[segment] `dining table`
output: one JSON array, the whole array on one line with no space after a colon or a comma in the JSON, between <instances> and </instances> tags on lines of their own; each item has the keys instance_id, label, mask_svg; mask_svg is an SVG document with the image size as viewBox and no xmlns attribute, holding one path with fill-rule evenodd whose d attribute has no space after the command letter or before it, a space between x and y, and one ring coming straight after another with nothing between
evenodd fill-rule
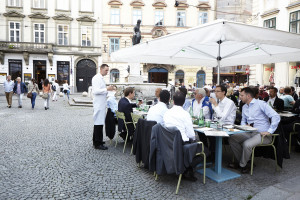
<instances>
[{"instance_id":1,"label":"dining table","mask_svg":"<svg viewBox=\"0 0 300 200\"><path fill-rule=\"evenodd\" d=\"M222 167L222 143L223 137L228 137L233 134L242 133L252 131L250 130L245 130L237 129L236 127L228 128L221 128L221 130L217 130L216 124L212 123L210 129L208 128L202 128L195 126L194 127L194 131L204 134L208 136L213 136L216 138L215 155L215 163L214 167L206 169L206 176L212 180L218 183L237 178L241 176L240 174L227 169ZM201 169L197 171L201 173L202 175L203 173L203 169Z\"/></svg>"}]
</instances>

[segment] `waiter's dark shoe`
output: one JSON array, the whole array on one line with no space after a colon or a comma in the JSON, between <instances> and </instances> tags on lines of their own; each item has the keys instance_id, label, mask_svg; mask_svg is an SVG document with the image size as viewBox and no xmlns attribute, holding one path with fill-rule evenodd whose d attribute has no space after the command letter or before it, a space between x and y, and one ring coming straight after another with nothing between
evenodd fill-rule
<instances>
[{"instance_id":1,"label":"waiter's dark shoe","mask_svg":"<svg viewBox=\"0 0 300 200\"><path fill-rule=\"evenodd\" d=\"M250 172L250 168L247 164L245 167L241 167L241 173L244 174L248 174Z\"/></svg>"},{"instance_id":2,"label":"waiter's dark shoe","mask_svg":"<svg viewBox=\"0 0 300 200\"><path fill-rule=\"evenodd\" d=\"M229 163L228 166L229 168L236 169L240 168L239 164L237 163L232 162L234 163Z\"/></svg>"},{"instance_id":3,"label":"waiter's dark shoe","mask_svg":"<svg viewBox=\"0 0 300 200\"><path fill-rule=\"evenodd\" d=\"M103 150L107 150L109 148L103 145L98 145L100 146L96 146L95 149Z\"/></svg>"},{"instance_id":4,"label":"waiter's dark shoe","mask_svg":"<svg viewBox=\"0 0 300 200\"><path fill-rule=\"evenodd\" d=\"M197 179L194 175L194 173L190 172L186 172L188 173L184 173L182 177L185 181L186 180L193 182L196 182L197 180Z\"/></svg>"}]
</instances>

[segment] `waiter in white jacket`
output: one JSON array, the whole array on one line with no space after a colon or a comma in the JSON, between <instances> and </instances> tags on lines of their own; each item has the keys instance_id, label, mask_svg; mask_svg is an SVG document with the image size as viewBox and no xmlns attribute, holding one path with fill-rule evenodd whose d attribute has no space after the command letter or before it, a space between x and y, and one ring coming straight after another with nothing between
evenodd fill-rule
<instances>
[{"instance_id":1,"label":"waiter in white jacket","mask_svg":"<svg viewBox=\"0 0 300 200\"><path fill-rule=\"evenodd\" d=\"M115 88L112 86L107 86L106 88L106 84L103 77L108 74L109 68L110 67L106 64L102 64L100 67L100 73L95 75L92 80L92 90L94 98L93 101L93 106L94 110L93 117L94 121L93 140L93 144L95 149L105 150L109 149L104 145L103 138L103 126L105 122L106 110L106 104L107 106L106 98L108 91L111 91Z\"/></svg>"}]
</instances>

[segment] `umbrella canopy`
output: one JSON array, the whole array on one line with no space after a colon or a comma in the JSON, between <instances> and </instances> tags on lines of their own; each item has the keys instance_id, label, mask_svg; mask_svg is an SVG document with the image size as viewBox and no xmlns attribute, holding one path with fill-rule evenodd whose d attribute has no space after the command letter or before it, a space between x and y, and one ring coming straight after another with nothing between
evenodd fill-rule
<instances>
[{"instance_id":1,"label":"umbrella canopy","mask_svg":"<svg viewBox=\"0 0 300 200\"><path fill-rule=\"evenodd\" d=\"M121 62L146 63L191 65L211 67L219 67L239 65L258 64L294 61L300 60L300 35L282 31L260 27L222 20L218 20L213 22L168 35L149 41L112 53L111 57L113 61ZM219 75L218 80L219 83Z\"/></svg>"}]
</instances>

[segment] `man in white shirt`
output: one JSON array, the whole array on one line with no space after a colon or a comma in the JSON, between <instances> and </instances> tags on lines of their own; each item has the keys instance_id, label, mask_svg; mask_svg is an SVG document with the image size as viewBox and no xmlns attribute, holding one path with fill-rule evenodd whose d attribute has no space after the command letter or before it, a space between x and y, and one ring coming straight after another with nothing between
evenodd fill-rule
<instances>
[{"instance_id":1,"label":"man in white shirt","mask_svg":"<svg viewBox=\"0 0 300 200\"><path fill-rule=\"evenodd\" d=\"M170 97L170 93L166 90L162 90L159 95L159 99L157 104L149 109L147 117L148 122L149 121L155 121L158 123L164 124L163 123L163 117L165 113L168 109L167 106L169 103Z\"/></svg>"},{"instance_id":2,"label":"man in white shirt","mask_svg":"<svg viewBox=\"0 0 300 200\"><path fill-rule=\"evenodd\" d=\"M197 88L195 91L195 99L192 100L192 105L193 116L199 116L201 108L203 108L203 114L206 120L207 119L211 119L211 114L210 107L211 109L211 104L208 97L206 97L206 93L205 89L201 88Z\"/></svg>"},{"instance_id":3,"label":"man in white shirt","mask_svg":"<svg viewBox=\"0 0 300 200\"><path fill-rule=\"evenodd\" d=\"M220 119L218 120L224 124L234 124L234 123L236 116L236 107L233 101L229 99L226 97L227 89L226 87L222 85L218 85L217 87L216 85L215 93L218 100L219 98L219 102L218 104L214 98L210 98L210 102L212 103L212 107L215 112L216 116L217 117Z\"/></svg>"},{"instance_id":4,"label":"man in white shirt","mask_svg":"<svg viewBox=\"0 0 300 200\"><path fill-rule=\"evenodd\" d=\"M14 83L11 79L11 77L9 74L7 77L7 80L4 81L4 86L3 84L4 88L6 97L8 105L8 106L6 107L11 108L12 101L12 97L13 93Z\"/></svg>"},{"instance_id":5,"label":"man in white shirt","mask_svg":"<svg viewBox=\"0 0 300 200\"><path fill-rule=\"evenodd\" d=\"M185 101L185 96L182 92L178 91L174 94L173 98L174 102L174 106L172 108L165 112L165 114L163 118L164 123L166 127L177 127L181 134L183 142L187 142L191 140L195 140L195 133L194 131L191 117L188 112L183 109L183 105Z\"/></svg>"}]
</instances>

